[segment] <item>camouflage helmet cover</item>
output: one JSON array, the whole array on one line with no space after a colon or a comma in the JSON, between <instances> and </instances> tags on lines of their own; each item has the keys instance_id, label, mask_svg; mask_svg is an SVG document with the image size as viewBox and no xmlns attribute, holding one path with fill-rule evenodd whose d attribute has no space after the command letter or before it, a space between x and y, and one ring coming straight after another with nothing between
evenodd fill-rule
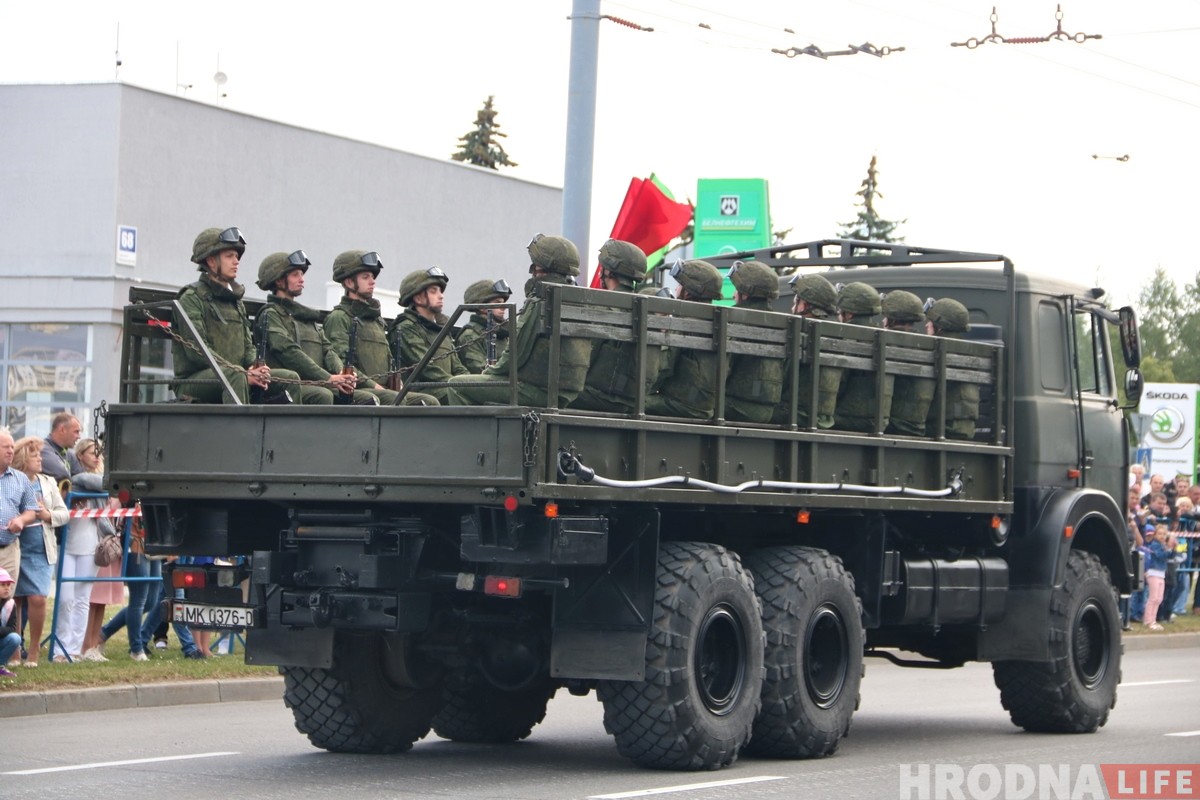
<instances>
[{"instance_id":1,"label":"camouflage helmet cover","mask_svg":"<svg viewBox=\"0 0 1200 800\"><path fill-rule=\"evenodd\" d=\"M415 296L430 286L437 285L444 291L449 281L447 274L440 268L435 266L426 269L416 270L405 276L400 285L400 291L399 305L407 307Z\"/></svg>"},{"instance_id":2,"label":"camouflage helmet cover","mask_svg":"<svg viewBox=\"0 0 1200 800\"><path fill-rule=\"evenodd\" d=\"M881 311L881 300L878 291L866 283L856 281L843 286L837 294L837 307L839 311L864 316L878 315Z\"/></svg>"},{"instance_id":3,"label":"camouflage helmet cover","mask_svg":"<svg viewBox=\"0 0 1200 800\"><path fill-rule=\"evenodd\" d=\"M902 290L891 290L882 298L881 307L883 315L890 321L903 324L924 322L925 318L923 303L918 296L910 292Z\"/></svg>"},{"instance_id":4,"label":"camouflage helmet cover","mask_svg":"<svg viewBox=\"0 0 1200 800\"><path fill-rule=\"evenodd\" d=\"M576 246L565 238L558 236L538 234L530 242L527 249L531 260L531 264L548 272L575 277L579 275L579 255Z\"/></svg>"},{"instance_id":5,"label":"camouflage helmet cover","mask_svg":"<svg viewBox=\"0 0 1200 800\"><path fill-rule=\"evenodd\" d=\"M731 281L739 293L748 298L772 300L779 296L778 277L774 270L761 262L755 261L738 261L733 264L729 273Z\"/></svg>"},{"instance_id":6,"label":"camouflage helmet cover","mask_svg":"<svg viewBox=\"0 0 1200 800\"><path fill-rule=\"evenodd\" d=\"M969 313L966 307L958 301L951 298L941 298L929 305L926 317L938 329L945 332L954 333L966 332L969 328Z\"/></svg>"},{"instance_id":7,"label":"camouflage helmet cover","mask_svg":"<svg viewBox=\"0 0 1200 800\"><path fill-rule=\"evenodd\" d=\"M236 250L240 259L244 252L246 243L238 227L218 228L205 228L194 240L191 262L197 264L200 271L204 271L207 258L226 250Z\"/></svg>"},{"instance_id":8,"label":"camouflage helmet cover","mask_svg":"<svg viewBox=\"0 0 1200 800\"><path fill-rule=\"evenodd\" d=\"M837 292L834 286L825 276L818 274L797 274L791 281L796 297L825 312L831 314L836 313Z\"/></svg>"},{"instance_id":9,"label":"camouflage helmet cover","mask_svg":"<svg viewBox=\"0 0 1200 800\"><path fill-rule=\"evenodd\" d=\"M377 277L383 266L376 252L363 250L350 250L341 253L334 260L332 276L334 281L340 282L361 272L370 272Z\"/></svg>"},{"instance_id":10,"label":"camouflage helmet cover","mask_svg":"<svg viewBox=\"0 0 1200 800\"><path fill-rule=\"evenodd\" d=\"M293 270L298 269L306 273L311 263L303 253L303 251L294 251L293 255L283 252L273 253L264 258L260 265L256 283L259 288L269 292L273 290L275 282ZM293 261L293 256L297 257ZM299 262L300 257L303 261Z\"/></svg>"},{"instance_id":11,"label":"camouflage helmet cover","mask_svg":"<svg viewBox=\"0 0 1200 800\"><path fill-rule=\"evenodd\" d=\"M721 299L722 295L723 276L713 265L706 261L700 260L689 260L678 263L671 271L672 276L680 285L684 287L694 300L703 301L711 301Z\"/></svg>"},{"instance_id":12,"label":"camouflage helmet cover","mask_svg":"<svg viewBox=\"0 0 1200 800\"><path fill-rule=\"evenodd\" d=\"M645 253L638 247L631 243L615 239L610 239L601 246L599 253L599 262L602 267L616 275L624 283L631 283L638 282L644 279L647 267L647 261Z\"/></svg>"},{"instance_id":13,"label":"camouflage helmet cover","mask_svg":"<svg viewBox=\"0 0 1200 800\"><path fill-rule=\"evenodd\" d=\"M493 298L499 297L507 300L511 295L511 289L502 281L496 281L485 279L470 284L464 292L464 304L481 304L489 302ZM506 291L496 288L502 283Z\"/></svg>"}]
</instances>

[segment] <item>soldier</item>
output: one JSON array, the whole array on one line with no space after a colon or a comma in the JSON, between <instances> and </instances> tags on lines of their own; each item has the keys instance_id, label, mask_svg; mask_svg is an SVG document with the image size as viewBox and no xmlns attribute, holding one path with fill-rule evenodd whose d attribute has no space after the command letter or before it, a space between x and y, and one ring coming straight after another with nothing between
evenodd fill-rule
<instances>
[{"instance_id":1,"label":"soldier","mask_svg":"<svg viewBox=\"0 0 1200 800\"><path fill-rule=\"evenodd\" d=\"M946 388L945 434L947 438L969 440L974 438L980 403L980 390L977 384L954 381L947 381ZM951 298L944 298L934 301L926 301L926 333L958 339L969 330L969 312L963 304ZM938 433L937 404L931 404L930 413L925 425L925 436L936 437Z\"/></svg>"},{"instance_id":2,"label":"soldier","mask_svg":"<svg viewBox=\"0 0 1200 800\"><path fill-rule=\"evenodd\" d=\"M320 327L320 312L298 303L297 299L303 292L305 275L311 263L302 249L290 253L278 252L267 256L260 264L257 283L260 289L268 292L267 302L262 312L261 337L265 330L268 367L286 367L296 372L302 380L324 382L332 389L309 384L300 387L301 403L332 404L337 399L341 402L352 402L357 405L378 405L378 399L368 392L356 390L357 377L351 372L345 375L343 362L333 349ZM318 399L306 399L314 395Z\"/></svg>"},{"instance_id":3,"label":"soldier","mask_svg":"<svg viewBox=\"0 0 1200 800\"><path fill-rule=\"evenodd\" d=\"M885 372L883 376L883 395L880 401L882 416L881 427L876 431L876 369L882 369L884 364L876 364L873 370L849 370L844 374L835 413L835 428L870 433L882 432L888 426L894 381L894 376ZM881 313L881 297L873 287L861 282L853 282L839 288L837 300L838 317L841 322L871 327L875 327L875 318Z\"/></svg>"},{"instance_id":4,"label":"soldier","mask_svg":"<svg viewBox=\"0 0 1200 800\"><path fill-rule=\"evenodd\" d=\"M406 311L389 326L388 338L401 364L411 369L425 356L434 340L449 321L443 313L445 288L448 284L448 276L440 267L435 266L409 273L401 283L399 303ZM419 375L409 377L423 381L440 382L448 381L452 376L470 374L459 358L453 337L446 335ZM442 403L448 402L448 388L438 387L428 391Z\"/></svg>"},{"instance_id":5,"label":"soldier","mask_svg":"<svg viewBox=\"0 0 1200 800\"><path fill-rule=\"evenodd\" d=\"M896 374L890 413L890 421L885 432L913 436L924 436L926 421L936 390L936 381L931 378ZM914 294L903 290L892 290L882 298L883 327L889 330L924 333L926 320L922 301Z\"/></svg>"},{"instance_id":6,"label":"soldier","mask_svg":"<svg viewBox=\"0 0 1200 800\"><path fill-rule=\"evenodd\" d=\"M819 274L797 274L788 281L795 294L792 306L792 313L800 317L820 320L835 319L837 314L836 305L837 291L827 278ZM827 430L833 427L838 393L843 375L842 367L820 366L816 421L816 429ZM807 365L797 362L796 366L801 371L798 377L799 401L797 412L797 423L799 427L808 427L809 413L807 397L811 394L812 370ZM790 378L785 374L783 398L771 422L778 424L787 424L790 417Z\"/></svg>"},{"instance_id":7,"label":"soldier","mask_svg":"<svg viewBox=\"0 0 1200 800\"><path fill-rule=\"evenodd\" d=\"M725 415L728 420L768 423L779 409L782 396L785 367L784 359L738 354L730 358L730 367L725 389L726 395ZM735 288L735 307L771 311L770 303L779 296L779 279L774 270L758 261L735 261L728 274Z\"/></svg>"},{"instance_id":8,"label":"soldier","mask_svg":"<svg viewBox=\"0 0 1200 800\"><path fill-rule=\"evenodd\" d=\"M652 414L710 420L715 411L718 367L717 352L672 347L665 356L668 362L656 393L646 399L646 412ZM678 284L677 299L705 303L721 299L723 276L714 266L702 259L674 263L669 274Z\"/></svg>"},{"instance_id":9,"label":"soldier","mask_svg":"<svg viewBox=\"0 0 1200 800\"><path fill-rule=\"evenodd\" d=\"M237 227L204 229L194 240L192 259L201 273L200 280L181 289L178 295L179 303L201 339L209 349L234 393L231 397L218 382L217 375L194 341L188 328L179 321L173 326L179 337L172 342L174 370L177 381L173 386L177 395L201 402L249 403L251 386L260 391L265 402L292 402L283 382L289 381L297 387L298 375L288 370L272 371L266 364L256 365L256 353L247 312L243 303L244 287L235 281L246 243Z\"/></svg>"},{"instance_id":10,"label":"soldier","mask_svg":"<svg viewBox=\"0 0 1200 800\"><path fill-rule=\"evenodd\" d=\"M633 413L636 403L637 343L604 340L594 343L584 388L570 406L579 409ZM637 245L610 238L599 250L599 268L601 272L601 284L606 290L633 293L646 274L646 255ZM651 392L659 372L662 350L658 347L647 347L645 351L647 395Z\"/></svg>"},{"instance_id":11,"label":"soldier","mask_svg":"<svg viewBox=\"0 0 1200 800\"><path fill-rule=\"evenodd\" d=\"M377 277L383 266L376 251L350 250L339 254L335 259L333 267L333 279L342 284L345 294L339 303L326 317L324 331L334 351L358 370L357 389L367 391L376 396L381 404L394 406L399 396L398 391L380 386L372 377L390 374L392 356L387 337L387 329L380 312L380 304L373 296ZM404 405L439 405L438 401L432 396L409 392L405 397ZM355 358L349 360L344 354L348 354L351 332L357 319Z\"/></svg>"},{"instance_id":12,"label":"soldier","mask_svg":"<svg viewBox=\"0 0 1200 800\"><path fill-rule=\"evenodd\" d=\"M457 402L464 404L508 404L509 388L499 386L479 386L480 380L504 379L515 369L518 375L518 402L523 405L549 406L547 395L549 372L549 338L541 332L545 301L541 295L546 285L572 285L579 272L579 256L575 245L563 237L539 234L527 246L531 264L529 270L530 278L525 285L526 302L518 315L516 338L496 364L485 369L481 375L456 376L450 380ZM578 337L561 337L558 393L552 404L564 409L576 398L583 387L588 369L592 340Z\"/></svg>"},{"instance_id":13,"label":"soldier","mask_svg":"<svg viewBox=\"0 0 1200 800\"><path fill-rule=\"evenodd\" d=\"M489 336L493 337L494 347L491 355L492 363L506 351L509 343L509 328L503 324L508 310L501 305L494 309L487 309L472 312L467 323L455 337L459 358L468 371L479 375L489 363ZM511 289L505 280L485 280L473 282L464 293L464 304L505 304L511 295Z\"/></svg>"}]
</instances>

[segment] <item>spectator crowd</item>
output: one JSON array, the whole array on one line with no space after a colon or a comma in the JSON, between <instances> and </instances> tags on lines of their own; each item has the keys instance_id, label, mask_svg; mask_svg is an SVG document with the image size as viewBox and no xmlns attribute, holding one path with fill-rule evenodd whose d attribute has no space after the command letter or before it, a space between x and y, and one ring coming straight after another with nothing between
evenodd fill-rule
<instances>
[{"instance_id":1,"label":"spectator crowd","mask_svg":"<svg viewBox=\"0 0 1200 800\"><path fill-rule=\"evenodd\" d=\"M1140 623L1152 631L1161 631L1181 614L1200 614L1200 600L1196 594L1196 567L1200 562L1200 542L1197 538L1200 519L1200 484L1193 484L1187 475L1179 474L1169 481L1162 474L1153 474L1145 481L1145 468L1135 464L1130 470L1127 504L1127 517L1131 546L1142 553L1146 579L1144 587L1132 595L1122 610L1126 629Z\"/></svg>"}]
</instances>

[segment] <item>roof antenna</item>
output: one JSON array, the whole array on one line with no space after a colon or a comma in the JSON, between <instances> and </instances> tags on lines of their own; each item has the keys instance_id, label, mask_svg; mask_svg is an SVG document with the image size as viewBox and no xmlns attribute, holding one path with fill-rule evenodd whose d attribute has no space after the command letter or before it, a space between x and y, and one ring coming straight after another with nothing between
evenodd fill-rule
<instances>
[{"instance_id":1,"label":"roof antenna","mask_svg":"<svg viewBox=\"0 0 1200 800\"><path fill-rule=\"evenodd\" d=\"M115 69L114 80L119 81L119 72L123 62L119 54L120 25L118 21L116 31L116 47L114 55L115 65Z\"/></svg>"},{"instance_id":2,"label":"roof antenna","mask_svg":"<svg viewBox=\"0 0 1200 800\"><path fill-rule=\"evenodd\" d=\"M175 72L176 82L176 88L177 96L181 89L185 94L192 86L192 84L185 84L180 81L179 74L180 44L177 39L176 48L176 68Z\"/></svg>"}]
</instances>

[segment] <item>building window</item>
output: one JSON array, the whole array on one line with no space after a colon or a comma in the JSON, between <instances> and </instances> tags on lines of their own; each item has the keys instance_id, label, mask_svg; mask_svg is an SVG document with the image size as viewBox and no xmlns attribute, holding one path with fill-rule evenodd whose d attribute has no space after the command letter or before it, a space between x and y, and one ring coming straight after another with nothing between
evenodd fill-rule
<instances>
[{"instance_id":1,"label":"building window","mask_svg":"<svg viewBox=\"0 0 1200 800\"><path fill-rule=\"evenodd\" d=\"M50 421L57 412L66 411L76 415L86 427L89 418L92 356L92 331L90 325L58 323L0 324L0 371L5 379L0 390L0 417L15 437L49 434Z\"/></svg>"}]
</instances>

